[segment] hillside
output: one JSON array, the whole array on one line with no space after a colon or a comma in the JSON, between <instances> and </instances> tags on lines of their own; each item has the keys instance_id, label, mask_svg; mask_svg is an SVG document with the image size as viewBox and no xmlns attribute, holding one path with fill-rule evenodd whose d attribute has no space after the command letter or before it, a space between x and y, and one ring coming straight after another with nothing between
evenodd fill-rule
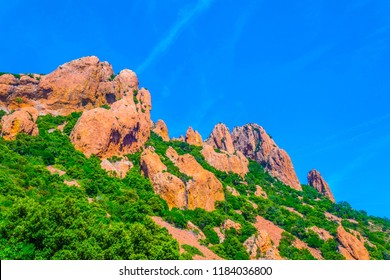
<instances>
[{"instance_id":1,"label":"hillside","mask_svg":"<svg viewBox=\"0 0 390 280\"><path fill-rule=\"evenodd\" d=\"M149 118L152 107L150 92L145 88L140 88L135 72L126 69L115 75L111 65L94 57L85 57L64 64L48 75L0 73L0 112L1 124L0 153L0 259L352 259L390 259L390 219L370 216L364 211L354 209L346 202L336 203L330 187L317 170L309 171L307 185L298 181L291 158L260 125L248 124L230 130L222 123L216 125L206 140L190 127L182 137L170 139L166 124L161 119L155 123Z\"/></svg>"}]
</instances>

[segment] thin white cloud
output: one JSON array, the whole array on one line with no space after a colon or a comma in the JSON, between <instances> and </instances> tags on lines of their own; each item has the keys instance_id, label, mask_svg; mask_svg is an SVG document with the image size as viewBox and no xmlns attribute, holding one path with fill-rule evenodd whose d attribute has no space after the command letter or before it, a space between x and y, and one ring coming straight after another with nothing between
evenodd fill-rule
<instances>
[{"instance_id":1,"label":"thin white cloud","mask_svg":"<svg viewBox=\"0 0 390 280\"><path fill-rule=\"evenodd\" d=\"M157 44L149 55L144 61L136 70L137 74L142 72L155 61L156 57L157 58L164 53L165 53L174 41L177 36L184 28L190 21L193 17L206 10L211 5L214 0L199 0L194 7L184 12L181 16L171 28L166 36Z\"/></svg>"}]
</instances>

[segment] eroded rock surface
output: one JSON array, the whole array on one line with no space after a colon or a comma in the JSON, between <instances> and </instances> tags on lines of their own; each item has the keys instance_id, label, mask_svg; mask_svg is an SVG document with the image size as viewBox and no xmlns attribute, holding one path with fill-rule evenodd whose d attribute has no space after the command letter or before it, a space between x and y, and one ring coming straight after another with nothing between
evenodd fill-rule
<instances>
[{"instance_id":1,"label":"eroded rock surface","mask_svg":"<svg viewBox=\"0 0 390 280\"><path fill-rule=\"evenodd\" d=\"M364 245L364 241L360 240L356 237L350 233L349 233L345 230L343 226L340 225L337 229L337 237L340 243L339 250L342 255L348 260L369 260L369 254L367 250Z\"/></svg>"},{"instance_id":2,"label":"eroded rock surface","mask_svg":"<svg viewBox=\"0 0 390 280\"><path fill-rule=\"evenodd\" d=\"M27 108L22 108L8 115L3 116L1 120L1 132L4 139L9 140L14 140L18 133L24 133L30 135L38 135L39 131L36 123L38 116L38 110L32 107L25 107Z\"/></svg>"},{"instance_id":3,"label":"eroded rock surface","mask_svg":"<svg viewBox=\"0 0 390 280\"><path fill-rule=\"evenodd\" d=\"M167 168L161 161L160 157L154 152L153 148L149 147L142 151L140 165L141 163L141 169L144 175L150 179L155 192L160 195L163 199L167 201L169 208L175 207L183 209L187 207L187 203L185 186L183 182L176 176L166 172Z\"/></svg>"},{"instance_id":4,"label":"eroded rock surface","mask_svg":"<svg viewBox=\"0 0 390 280\"><path fill-rule=\"evenodd\" d=\"M166 154L171 161L178 167L181 172L193 178L186 183L187 195L188 209L202 208L208 211L211 211L215 209L215 202L224 200L224 195L221 182L217 179L213 173L204 169L196 160L193 156L188 154L180 155L170 146L167 150Z\"/></svg>"},{"instance_id":5,"label":"eroded rock surface","mask_svg":"<svg viewBox=\"0 0 390 280\"><path fill-rule=\"evenodd\" d=\"M311 170L308 174L307 179L308 177L308 185L309 185L316 189L317 191L326 196L333 202L335 202L335 200L330 188L327 183L323 178L320 173L316 170Z\"/></svg>"},{"instance_id":6,"label":"eroded rock surface","mask_svg":"<svg viewBox=\"0 0 390 280\"><path fill-rule=\"evenodd\" d=\"M248 124L241 127L235 127L232 133L233 144L236 151L242 152L245 156L258 162L264 166L265 170L285 184L295 189L300 190L302 189L294 169L291 159L285 151L279 148L271 137L266 132L262 127L256 124Z\"/></svg>"}]
</instances>

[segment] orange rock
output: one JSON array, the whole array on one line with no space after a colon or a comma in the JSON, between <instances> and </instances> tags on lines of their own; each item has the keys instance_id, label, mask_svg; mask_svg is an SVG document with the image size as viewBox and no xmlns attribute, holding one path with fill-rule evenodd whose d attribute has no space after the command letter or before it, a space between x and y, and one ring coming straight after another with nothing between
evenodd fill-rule
<instances>
[{"instance_id":1,"label":"orange rock","mask_svg":"<svg viewBox=\"0 0 390 280\"><path fill-rule=\"evenodd\" d=\"M186 133L185 140L188 144L197 146L201 146L203 145L202 140L202 138L200 134L191 127L189 127Z\"/></svg>"},{"instance_id":2,"label":"orange rock","mask_svg":"<svg viewBox=\"0 0 390 280\"><path fill-rule=\"evenodd\" d=\"M130 95L126 96L120 100L113 103L110 109L97 108L84 112L76 124L71 134L70 138L76 149L81 151L87 156L94 154L100 157L110 157L114 155L122 155L136 152L140 150L148 139L150 134L150 115L149 111L151 107L150 103L149 92L145 90L138 92L136 96ZM141 105L142 98L144 101Z\"/></svg>"},{"instance_id":3,"label":"orange rock","mask_svg":"<svg viewBox=\"0 0 390 280\"><path fill-rule=\"evenodd\" d=\"M266 171L268 171L272 176L277 178L285 184L297 190L302 190L300 183L294 169L290 158L284 150L280 149L262 127L256 124L246 124L248 125L234 128L232 134L233 144L236 151L241 151L245 156L258 162L264 166Z\"/></svg>"},{"instance_id":4,"label":"orange rock","mask_svg":"<svg viewBox=\"0 0 390 280\"><path fill-rule=\"evenodd\" d=\"M226 188L228 192L229 192L234 196L240 196L240 194L235 188L228 186Z\"/></svg>"},{"instance_id":5,"label":"orange rock","mask_svg":"<svg viewBox=\"0 0 390 280\"><path fill-rule=\"evenodd\" d=\"M332 238L333 238L331 234L327 231L321 228L319 228L316 226L312 226L310 229L312 230L319 235L319 236L322 240L326 241Z\"/></svg>"},{"instance_id":6,"label":"orange rock","mask_svg":"<svg viewBox=\"0 0 390 280\"><path fill-rule=\"evenodd\" d=\"M52 72L46 75L30 74L32 75L20 75L19 79L10 74L0 75L0 104L9 109L14 109L22 107L26 105L35 107L42 113L50 113L56 115L66 115L72 112L95 108L99 107L104 104L111 104L125 96L131 97L138 92L138 81L137 77L133 71L126 69L123 70L114 78L112 66L106 62L101 62L96 56L88 56L71 61L60 66ZM139 99L142 104L142 92ZM149 103L146 99L144 103Z\"/></svg>"},{"instance_id":7,"label":"orange rock","mask_svg":"<svg viewBox=\"0 0 390 280\"><path fill-rule=\"evenodd\" d=\"M243 177L245 176L248 171L248 161L244 155L240 152L237 152L237 155L229 154L225 151L221 151L221 153L216 152L213 147L205 143L201 152L202 154L210 165L221 171L228 172L232 172L238 174Z\"/></svg>"},{"instance_id":8,"label":"orange rock","mask_svg":"<svg viewBox=\"0 0 390 280\"><path fill-rule=\"evenodd\" d=\"M209 137L205 142L206 143L210 145L214 148L219 149L225 151L230 154L234 154L235 150L233 145L233 141L229 130L226 126L225 124L221 123L215 126L212 132Z\"/></svg>"},{"instance_id":9,"label":"orange rock","mask_svg":"<svg viewBox=\"0 0 390 280\"><path fill-rule=\"evenodd\" d=\"M241 224L238 223L231 220L232 219L227 219L227 221L226 219L222 225L222 229L225 231L228 230L232 228L234 228L237 232L241 230Z\"/></svg>"},{"instance_id":10,"label":"orange rock","mask_svg":"<svg viewBox=\"0 0 390 280\"><path fill-rule=\"evenodd\" d=\"M259 196L264 198L266 199L268 198L266 193L260 186L256 185L256 189L255 196Z\"/></svg>"},{"instance_id":11,"label":"orange rock","mask_svg":"<svg viewBox=\"0 0 390 280\"><path fill-rule=\"evenodd\" d=\"M141 164L141 169L144 175L149 178L152 184L154 191L162 197L167 203L170 209L174 207L181 208L187 208L187 203L185 187L184 183L177 177L167 172L166 173L167 168L161 161L159 156L154 152L152 148L148 147L142 152L140 164Z\"/></svg>"},{"instance_id":12,"label":"orange rock","mask_svg":"<svg viewBox=\"0 0 390 280\"><path fill-rule=\"evenodd\" d=\"M166 125L164 121L162 120L158 120L156 124L153 127L152 131L156 133L158 135L165 141L169 141L170 139L168 134L168 130Z\"/></svg>"},{"instance_id":13,"label":"orange rock","mask_svg":"<svg viewBox=\"0 0 390 280\"><path fill-rule=\"evenodd\" d=\"M1 120L1 132L4 139L9 140L14 140L18 133L23 133L31 135L38 135L39 132L36 123L38 116L38 110L32 107L22 108L8 115L3 116Z\"/></svg>"},{"instance_id":14,"label":"orange rock","mask_svg":"<svg viewBox=\"0 0 390 280\"><path fill-rule=\"evenodd\" d=\"M364 245L364 241L359 239L345 230L343 226L339 225L337 229L337 237L339 241L340 244L339 249L340 253L343 254L346 259L363 260L368 260L370 259L369 254L367 250Z\"/></svg>"},{"instance_id":15,"label":"orange rock","mask_svg":"<svg viewBox=\"0 0 390 280\"><path fill-rule=\"evenodd\" d=\"M125 159L122 159L118 161L114 162L110 162L109 160L105 159L101 162L100 166L101 164L102 169L106 170L111 175L116 176L122 179L126 176L126 174L133 166L133 164L129 161Z\"/></svg>"},{"instance_id":16,"label":"orange rock","mask_svg":"<svg viewBox=\"0 0 390 280\"><path fill-rule=\"evenodd\" d=\"M77 59L59 66L57 69L49 74L42 76L37 91L37 95L48 110L55 110L60 114L67 114L73 111L83 109L91 109L121 98L123 95L115 92L113 86L109 81L113 73L111 65L106 62L100 62L98 58L94 56L90 56ZM106 86L100 84L108 82Z\"/></svg>"},{"instance_id":17,"label":"orange rock","mask_svg":"<svg viewBox=\"0 0 390 280\"><path fill-rule=\"evenodd\" d=\"M263 257L267 258L271 253L273 249L273 247L271 239L268 233L264 230L259 230L257 234L258 235L253 235L246 240L243 244L246 249L246 250L250 255L250 259L254 260Z\"/></svg>"},{"instance_id":18,"label":"orange rock","mask_svg":"<svg viewBox=\"0 0 390 280\"><path fill-rule=\"evenodd\" d=\"M192 222L188 221L187 226L187 228L191 231L196 235L198 239L206 239L206 237L202 231L195 225Z\"/></svg>"},{"instance_id":19,"label":"orange rock","mask_svg":"<svg viewBox=\"0 0 390 280\"><path fill-rule=\"evenodd\" d=\"M207 211L211 211L215 209L215 202L224 200L224 195L221 182L216 178L214 174L204 169L196 160L192 155L187 154L180 156L177 153L171 146L166 150L166 154L171 161L181 170L179 171L193 178L188 181L186 186L187 192L188 209L202 208Z\"/></svg>"},{"instance_id":20,"label":"orange rock","mask_svg":"<svg viewBox=\"0 0 390 280\"><path fill-rule=\"evenodd\" d=\"M308 185L309 185L315 188L317 191L326 196L333 202L335 202L335 200L330 188L327 183L323 178L320 173L316 170L311 170L308 174L307 176L308 180Z\"/></svg>"}]
</instances>

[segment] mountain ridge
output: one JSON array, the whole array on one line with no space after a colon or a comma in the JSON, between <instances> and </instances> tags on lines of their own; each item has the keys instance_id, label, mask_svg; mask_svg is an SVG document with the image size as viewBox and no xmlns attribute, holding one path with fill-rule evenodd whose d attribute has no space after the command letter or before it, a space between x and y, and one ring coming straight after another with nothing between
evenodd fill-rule
<instances>
[{"instance_id":1,"label":"mountain ridge","mask_svg":"<svg viewBox=\"0 0 390 280\"><path fill-rule=\"evenodd\" d=\"M157 214L181 230L196 233L199 242L190 246L206 246L221 258L230 259L284 258L289 259L363 259L374 258L383 259L389 256L389 246L388 221L369 217L366 213L353 210L347 203L336 204L329 186L317 171L311 171L308 175L308 186L300 184L287 151L282 150L261 126L252 123L236 127L231 131L222 123L216 125L206 140L195 130L189 127L185 136L170 140L168 126L160 119L156 124L150 118L151 96L147 89L139 87L138 78L133 71L125 69L115 76L111 66L95 57L85 57L66 63L47 75L18 75L4 74L0 76L0 105L3 110L1 124L3 146L28 160L31 155L37 160L31 166L59 165L60 169L67 178L76 182L88 203L98 204L98 196L104 196L107 200L101 207L109 209L117 200L109 186L119 184L114 192L123 193L129 187L138 198L135 203L147 203L149 195L154 199L158 210L150 209L141 215L145 220ZM35 139L55 145L60 141L67 144L67 157L61 159L62 153L58 148L41 149ZM133 225L117 212L117 205L113 214L107 211L107 222L117 219L120 225ZM83 165L71 163L76 155L99 175L95 178ZM375 232L375 237L368 238L377 224L383 225L383 229ZM23 183L29 185L39 179L37 174ZM190 252L180 248L181 258L189 258ZM5 244L9 244L10 239L5 238ZM142 224L151 225L143 220ZM104 175L101 168L107 171ZM134 201L130 198L123 201Z\"/></svg>"}]
</instances>

